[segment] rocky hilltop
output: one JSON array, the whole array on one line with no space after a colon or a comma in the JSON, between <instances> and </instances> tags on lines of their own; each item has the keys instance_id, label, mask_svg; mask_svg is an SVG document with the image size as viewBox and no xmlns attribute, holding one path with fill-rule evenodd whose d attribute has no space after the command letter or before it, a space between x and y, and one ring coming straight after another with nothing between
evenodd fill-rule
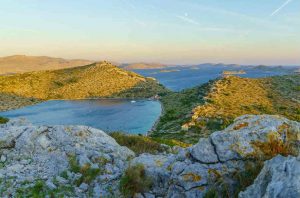
<instances>
[{"instance_id":1,"label":"rocky hilltop","mask_svg":"<svg viewBox=\"0 0 300 198\"><path fill-rule=\"evenodd\" d=\"M85 197L88 195L106 196L118 191L118 181L127 165L129 159L134 157L134 153L126 147L119 146L114 139L102 131L84 126L34 126L22 120L13 120L8 123L0 126L0 151L1 155L0 182L0 191L1 197L43 197L47 195L58 197L62 196L73 197Z\"/></svg>"},{"instance_id":2,"label":"rocky hilltop","mask_svg":"<svg viewBox=\"0 0 300 198\"><path fill-rule=\"evenodd\" d=\"M299 197L299 162L298 158L300 141L300 123L279 116L263 115L246 115L236 119L231 125L224 130L212 133L208 138L203 138L195 145L186 149L180 148L173 148L170 154L165 152L157 155L144 153L137 156L130 150L117 144L115 140L103 132L89 127L81 126L34 126L22 120L13 120L0 126L0 151L1 155L0 182L0 192L2 197L17 196L39 197L64 195L68 197L109 197L113 196L122 197L203 197L273 197Z\"/></svg>"},{"instance_id":3,"label":"rocky hilltop","mask_svg":"<svg viewBox=\"0 0 300 198\"><path fill-rule=\"evenodd\" d=\"M4 106L11 103L10 96L16 96L28 99L29 98L42 100L57 99L83 99L90 98L119 97L134 98L138 97L143 98L147 98L165 91L167 90L160 85L159 85L156 80L144 77L133 72L123 70L107 62L101 62L79 67L57 70L41 71L18 74L7 76L0 76L0 94L4 94L6 96L7 100L1 102L0 109L5 110L9 105Z\"/></svg>"},{"instance_id":4,"label":"rocky hilltop","mask_svg":"<svg viewBox=\"0 0 300 198\"><path fill-rule=\"evenodd\" d=\"M93 63L93 61L76 59L70 60L60 58L56 58L44 56L34 56L16 55L12 55L14 56L0 57L0 75L3 74L21 73L34 71L58 69L67 68L79 66L86 65Z\"/></svg>"},{"instance_id":5,"label":"rocky hilltop","mask_svg":"<svg viewBox=\"0 0 300 198\"><path fill-rule=\"evenodd\" d=\"M155 130L151 135L155 137L173 138L190 143L194 143L198 141L199 137L206 137L214 131L223 129L233 122L234 119L245 114L268 114L281 115L291 120L300 121L300 75L287 75L285 76L278 76L266 78L259 78L255 79L230 76L224 78L220 78L209 82L203 85L176 93L170 93L165 96L161 100L165 110Z\"/></svg>"}]
</instances>

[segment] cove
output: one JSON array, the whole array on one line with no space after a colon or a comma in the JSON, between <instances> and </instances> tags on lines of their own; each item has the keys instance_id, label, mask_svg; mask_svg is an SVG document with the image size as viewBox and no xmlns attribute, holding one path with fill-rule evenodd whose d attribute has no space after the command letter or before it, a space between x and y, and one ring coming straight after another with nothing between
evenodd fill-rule
<instances>
[{"instance_id":1,"label":"cove","mask_svg":"<svg viewBox=\"0 0 300 198\"><path fill-rule=\"evenodd\" d=\"M161 106L158 101L146 100L138 100L132 103L130 100L118 99L98 99L96 100L54 100L41 103L32 106L28 106L20 109L3 112L0 113L1 116L12 118L24 117L32 123L37 125L41 125L45 124L50 125L85 125L105 131L109 132L116 131L121 131L133 134L146 134L152 127L161 114Z\"/></svg>"}]
</instances>

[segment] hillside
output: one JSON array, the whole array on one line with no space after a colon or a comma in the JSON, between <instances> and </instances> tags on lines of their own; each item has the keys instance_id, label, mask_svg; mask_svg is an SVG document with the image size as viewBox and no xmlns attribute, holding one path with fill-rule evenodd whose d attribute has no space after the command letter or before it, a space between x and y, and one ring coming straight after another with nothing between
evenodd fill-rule
<instances>
[{"instance_id":1,"label":"hillside","mask_svg":"<svg viewBox=\"0 0 300 198\"><path fill-rule=\"evenodd\" d=\"M161 69L167 67L167 66L162 64L156 63L135 63L131 64L124 64L120 66L123 67L125 69L131 70L136 69Z\"/></svg>"},{"instance_id":2,"label":"hillside","mask_svg":"<svg viewBox=\"0 0 300 198\"><path fill-rule=\"evenodd\" d=\"M0 93L0 112L9 110L16 109L20 108L24 106L33 105L38 103L42 101L34 98L28 98L20 96L19 96L12 94Z\"/></svg>"},{"instance_id":3,"label":"hillside","mask_svg":"<svg viewBox=\"0 0 300 198\"><path fill-rule=\"evenodd\" d=\"M205 137L214 131L223 129L231 123L236 117L247 114L273 114L282 115L292 120L300 121L300 75L292 75L290 76L281 76L268 78L254 79L242 78L231 76L211 82L202 86L176 93L169 94L161 99L164 105L165 111L155 129L151 136L157 137L174 138L191 143L201 137Z\"/></svg>"},{"instance_id":4,"label":"hillside","mask_svg":"<svg viewBox=\"0 0 300 198\"><path fill-rule=\"evenodd\" d=\"M25 98L33 98L41 100L58 99L73 99L96 98L112 97L133 98L147 98L166 91L164 87L158 84L154 79L146 78L135 73L123 70L107 62L102 62L85 66L66 69L32 72L7 76L0 76L0 93L5 94L9 94Z\"/></svg>"},{"instance_id":5,"label":"hillside","mask_svg":"<svg viewBox=\"0 0 300 198\"><path fill-rule=\"evenodd\" d=\"M21 73L34 71L49 70L68 68L73 67L85 65L93 63L93 61L76 59L74 60L68 60L60 58L56 58L44 56L33 56L17 55L13 55L15 56L1 57L0 60L0 75L2 74Z\"/></svg>"}]
</instances>

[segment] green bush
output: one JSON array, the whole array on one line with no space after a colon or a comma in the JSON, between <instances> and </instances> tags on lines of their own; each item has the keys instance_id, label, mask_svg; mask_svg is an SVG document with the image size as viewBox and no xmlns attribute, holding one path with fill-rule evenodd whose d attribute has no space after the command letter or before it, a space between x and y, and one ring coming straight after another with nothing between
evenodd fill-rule
<instances>
[{"instance_id":1,"label":"green bush","mask_svg":"<svg viewBox=\"0 0 300 198\"><path fill-rule=\"evenodd\" d=\"M204 198L228 197L237 197L240 192L245 190L248 186L252 185L254 181L257 177L261 170L263 166L263 162L259 160L258 161L248 162L245 165L243 170L238 170L232 174L228 175L222 175L217 171L210 169L209 172L211 176L209 180L210 187L206 192L204 196ZM228 180L228 176L233 179L234 180Z\"/></svg>"},{"instance_id":2,"label":"green bush","mask_svg":"<svg viewBox=\"0 0 300 198\"><path fill-rule=\"evenodd\" d=\"M151 138L143 136L131 135L127 135L123 133L119 132L114 132L110 133L110 136L114 138L117 142L119 144L122 146L126 146L137 154L145 153L149 153L153 154L165 151L165 148L160 144L152 140Z\"/></svg>"},{"instance_id":3,"label":"green bush","mask_svg":"<svg viewBox=\"0 0 300 198\"><path fill-rule=\"evenodd\" d=\"M214 188L209 189L206 193L205 192L204 198L218 198L218 193L216 189Z\"/></svg>"},{"instance_id":4,"label":"green bush","mask_svg":"<svg viewBox=\"0 0 300 198\"><path fill-rule=\"evenodd\" d=\"M97 168L91 168L91 166L90 164L86 164L83 166L81 168L76 158L76 156L72 155L70 157L69 155L69 160L70 170L73 172L77 173L81 173L82 176L77 180L76 179L75 183L78 187L81 183L86 183L88 184L92 182L100 173L101 175L101 169Z\"/></svg>"},{"instance_id":5,"label":"green bush","mask_svg":"<svg viewBox=\"0 0 300 198\"><path fill-rule=\"evenodd\" d=\"M9 120L10 119L6 118L0 116L0 124L4 124L8 122Z\"/></svg>"},{"instance_id":6,"label":"green bush","mask_svg":"<svg viewBox=\"0 0 300 198\"><path fill-rule=\"evenodd\" d=\"M135 193L142 193L147 191L151 188L152 184L152 182L151 178L146 175L145 169L143 165L139 164L138 165L132 166L129 167L125 172L120 181L120 192L126 197L133 197Z\"/></svg>"}]
</instances>

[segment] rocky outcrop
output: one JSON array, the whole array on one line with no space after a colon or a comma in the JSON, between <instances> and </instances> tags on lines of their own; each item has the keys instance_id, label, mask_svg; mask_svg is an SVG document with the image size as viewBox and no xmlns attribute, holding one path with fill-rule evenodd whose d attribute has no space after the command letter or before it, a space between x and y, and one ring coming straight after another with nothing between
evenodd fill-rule
<instances>
[{"instance_id":1,"label":"rocky outcrop","mask_svg":"<svg viewBox=\"0 0 300 198\"><path fill-rule=\"evenodd\" d=\"M236 173L247 171L247 167L256 167L258 163L270 159L278 154L287 155L297 155L299 150L300 130L300 123L288 120L282 117L265 115L258 116L250 115L246 115L236 119L234 123L224 130L213 133L208 138L199 140L199 143L187 149L182 149L176 154L172 154L161 156L145 154L133 159L133 164L144 164L147 174L153 178L154 184L150 193L156 196L163 197L203 197L210 189L215 189L215 193L225 192L227 195L234 196L239 181L235 177ZM226 184L226 188L220 189L222 184Z\"/></svg>"},{"instance_id":2,"label":"rocky outcrop","mask_svg":"<svg viewBox=\"0 0 300 198\"><path fill-rule=\"evenodd\" d=\"M278 156L268 161L266 161L264 167L259 175L255 181L254 184L248 187L246 191L239 194L239 198L265 197L270 197L283 198L287 197L292 198L296 198L300 197L300 157L294 157L290 156L288 157Z\"/></svg>"},{"instance_id":3,"label":"rocky outcrop","mask_svg":"<svg viewBox=\"0 0 300 198\"><path fill-rule=\"evenodd\" d=\"M127 160L134 157L134 153L130 150L117 144L115 140L102 131L84 126L35 126L30 124L23 120L13 120L5 124L0 126L0 189L1 197L16 197L19 195L32 197L34 189L41 188L50 195L54 191L58 197L60 194L71 197L86 197L86 195L93 197L107 196L118 193L118 181L127 165Z\"/></svg>"},{"instance_id":4,"label":"rocky outcrop","mask_svg":"<svg viewBox=\"0 0 300 198\"><path fill-rule=\"evenodd\" d=\"M207 195L236 197L238 192L244 191L238 195L242 198L255 197L299 197L300 190L299 178L300 174L299 167L300 160L294 156L298 156L300 146L300 123L289 120L279 116L261 115L246 115L236 119L234 123L224 130L215 132L207 138L200 139L197 144L186 149L181 148L173 149L173 153L154 155L145 153L135 158L132 151L117 144L115 140L102 131L84 126L35 126L23 120L13 120L4 125L0 125L0 189L1 197L14 197L23 196L34 197L34 192L41 189L48 195L71 197L120 197L119 190L120 178L128 166L143 165L147 178L151 178L151 186L149 191L137 194L137 197L203 197ZM265 161L264 168L259 164Z\"/></svg>"}]
</instances>

